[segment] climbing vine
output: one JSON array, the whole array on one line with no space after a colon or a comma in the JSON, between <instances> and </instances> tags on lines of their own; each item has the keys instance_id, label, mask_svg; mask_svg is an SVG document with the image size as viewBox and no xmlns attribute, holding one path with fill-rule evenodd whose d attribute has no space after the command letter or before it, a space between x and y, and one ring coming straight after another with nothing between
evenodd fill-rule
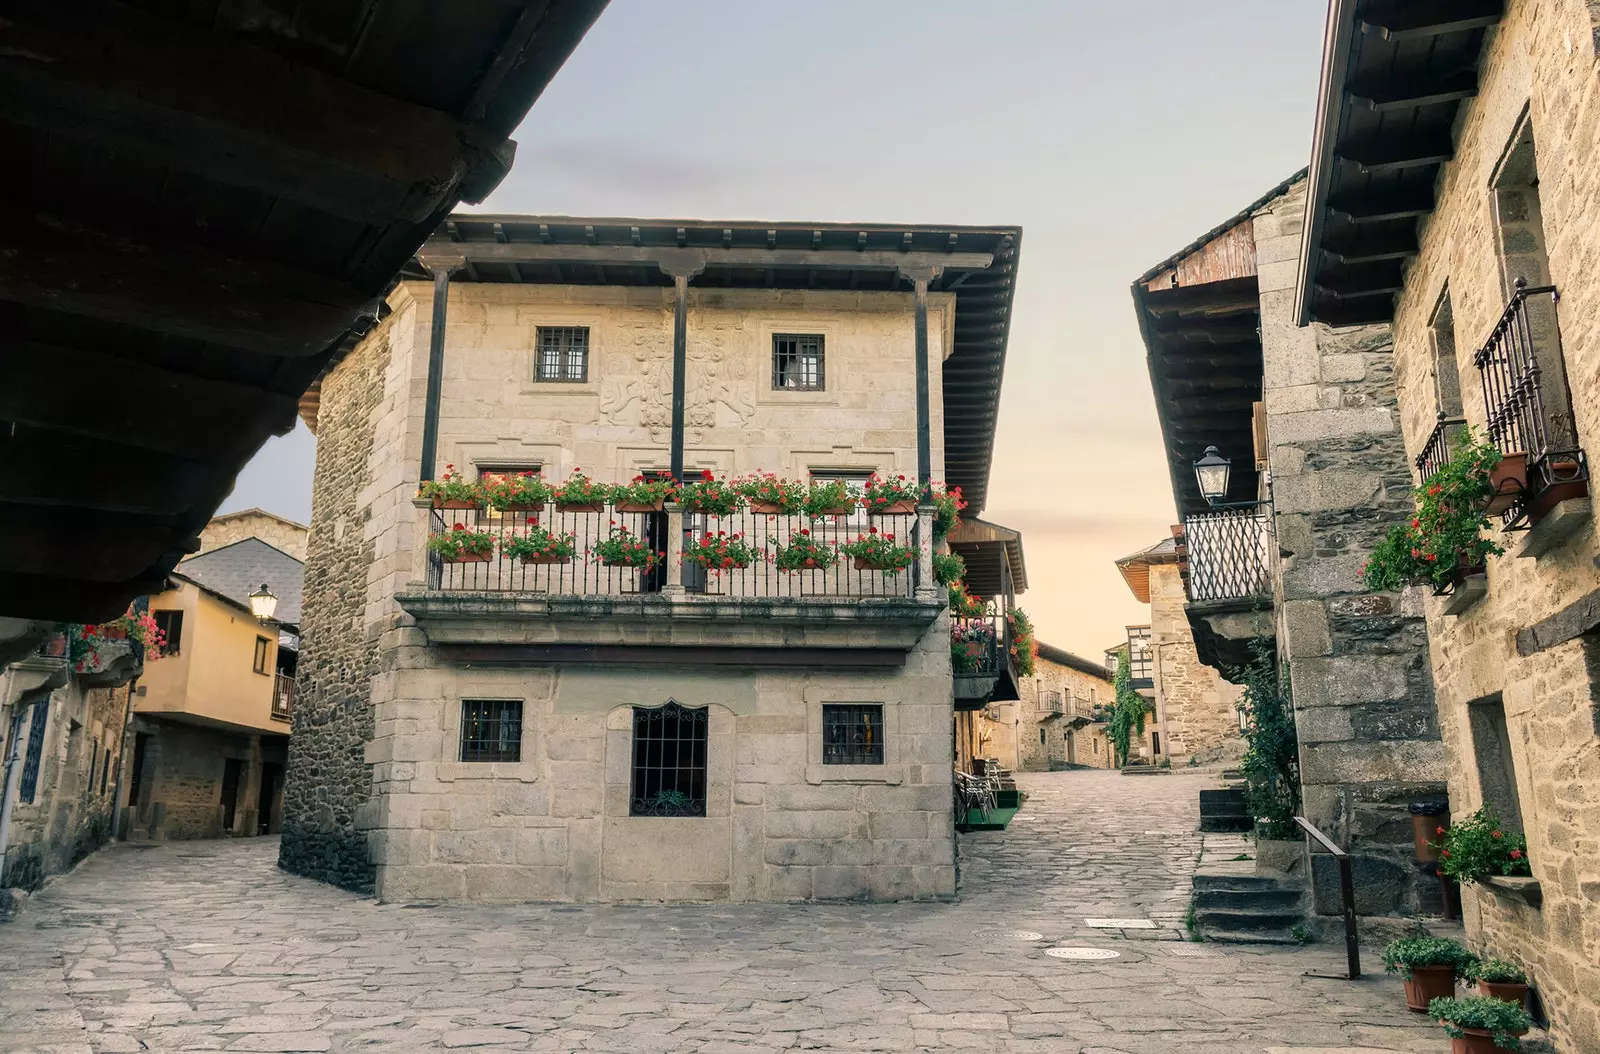
<instances>
[{"instance_id":1,"label":"climbing vine","mask_svg":"<svg viewBox=\"0 0 1600 1054\"><path fill-rule=\"evenodd\" d=\"M1114 759L1119 767L1128 761L1133 735L1143 736L1147 716L1150 711L1149 703L1132 688L1129 654L1124 650L1119 655L1114 681L1115 701L1109 721L1108 734L1114 750Z\"/></svg>"},{"instance_id":2,"label":"climbing vine","mask_svg":"<svg viewBox=\"0 0 1600 1054\"><path fill-rule=\"evenodd\" d=\"M1297 833L1293 818L1300 809L1300 786L1297 742L1287 673L1280 674L1269 647L1258 642L1252 662L1234 671L1233 679L1245 688L1240 704L1246 720L1244 736L1249 746L1241 764L1251 815L1256 818L1258 834L1269 839L1293 839Z\"/></svg>"}]
</instances>

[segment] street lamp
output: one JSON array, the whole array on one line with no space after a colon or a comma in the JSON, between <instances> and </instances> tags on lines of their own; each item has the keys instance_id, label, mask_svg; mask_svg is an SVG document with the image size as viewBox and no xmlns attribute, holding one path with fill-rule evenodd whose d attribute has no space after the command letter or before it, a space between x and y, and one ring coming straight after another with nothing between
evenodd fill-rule
<instances>
[{"instance_id":1,"label":"street lamp","mask_svg":"<svg viewBox=\"0 0 1600 1054\"><path fill-rule=\"evenodd\" d=\"M264 622L272 619L277 607L278 597L271 592L267 584L263 583L259 589L249 594L250 607L253 615L259 620Z\"/></svg>"},{"instance_id":2,"label":"street lamp","mask_svg":"<svg viewBox=\"0 0 1600 1054\"><path fill-rule=\"evenodd\" d=\"M1194 462L1193 465L1201 495L1213 506L1220 504L1226 498L1231 470L1231 461L1221 456L1216 446L1208 446L1202 458Z\"/></svg>"}]
</instances>

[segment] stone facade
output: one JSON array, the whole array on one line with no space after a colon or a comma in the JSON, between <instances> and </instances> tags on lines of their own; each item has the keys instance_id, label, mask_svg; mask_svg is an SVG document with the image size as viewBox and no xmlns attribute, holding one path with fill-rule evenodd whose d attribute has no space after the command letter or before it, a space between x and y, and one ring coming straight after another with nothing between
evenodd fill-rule
<instances>
[{"instance_id":1,"label":"stone facade","mask_svg":"<svg viewBox=\"0 0 1600 1054\"><path fill-rule=\"evenodd\" d=\"M1526 832L1533 873L1542 886L1543 908L1533 908L1475 884L1463 888L1463 910L1471 943L1483 950L1523 962L1546 1002L1560 1051L1600 1050L1600 891L1600 676L1591 600L1600 584L1600 540L1584 505L1568 511L1578 529L1537 557L1524 555L1538 532L1498 534L1507 554L1488 560L1488 594L1458 616L1444 615L1440 599L1417 598L1412 609L1426 614L1453 816L1462 817L1490 800ZM1600 102L1594 5L1513 0L1484 48L1477 96L1464 104L1455 159L1446 165L1395 315L1395 360L1408 450L1417 454L1434 424L1437 403L1433 372L1440 337L1452 345L1439 361L1440 372L1458 381L1465 419L1480 429L1485 420L1484 391L1471 358L1494 328L1518 276L1554 284L1559 292L1559 341L1579 443L1593 462L1600 447L1600 253L1593 231L1600 172L1593 145L1600 140ZM1548 636L1528 632L1534 626L1571 615L1569 632ZM1486 739L1491 725L1503 721L1510 759ZM1543 379L1562 403L1560 371L1547 369ZM1536 171L1509 172L1532 161ZM1447 327L1436 325L1446 303Z\"/></svg>"},{"instance_id":2,"label":"stone facade","mask_svg":"<svg viewBox=\"0 0 1600 1054\"><path fill-rule=\"evenodd\" d=\"M202 530L200 553L209 552L248 538L257 538L300 561L306 560L308 527L256 508L237 512L222 514L212 518Z\"/></svg>"},{"instance_id":3,"label":"stone facade","mask_svg":"<svg viewBox=\"0 0 1600 1054\"><path fill-rule=\"evenodd\" d=\"M1010 717L1017 750L1016 768L1027 770L1050 770L1072 765L1110 767L1109 750L1104 746L1094 747L1095 728L1100 727L1099 735L1104 738L1103 726L1079 723L1090 718L1094 709L1114 701L1113 681L1107 676L1096 676L1068 663L1052 660L1045 652L1057 650L1041 644L1034 677L1023 680L1021 701L1004 705L1012 712L1000 714L1001 725ZM1060 699L1060 711L1053 709L1055 699Z\"/></svg>"},{"instance_id":4,"label":"stone facade","mask_svg":"<svg viewBox=\"0 0 1600 1054\"><path fill-rule=\"evenodd\" d=\"M1153 563L1149 568L1152 668L1154 684L1155 724L1161 738L1159 754L1180 765L1192 757L1236 754L1242 751L1237 708L1243 690L1224 679L1219 672L1201 663L1196 653L1193 632L1184 609L1187 598L1177 563Z\"/></svg>"},{"instance_id":5,"label":"stone facade","mask_svg":"<svg viewBox=\"0 0 1600 1054\"><path fill-rule=\"evenodd\" d=\"M1365 914L1438 909L1437 882L1415 869L1407 803L1441 793L1445 769L1430 675L1428 643L1420 608L1402 597L1367 593L1360 575L1368 555L1393 522L1410 515L1412 481L1397 409L1393 347L1388 326L1295 327L1293 299L1305 205L1305 182L1301 181L1254 213L1253 222L1259 277L1267 436L1279 555L1274 577L1278 656L1288 675L1297 720L1304 816L1355 856L1357 906ZM1320 914L1339 911L1338 878L1325 858L1315 858L1314 905Z\"/></svg>"},{"instance_id":6,"label":"stone facade","mask_svg":"<svg viewBox=\"0 0 1600 1054\"><path fill-rule=\"evenodd\" d=\"M456 663L395 600L424 590L429 511L413 506L421 439L432 290L409 282L394 290L388 321L322 382L318 455L282 866L361 888L369 878L381 900L799 900L937 898L955 893L951 685L947 616L934 607L902 664L853 669L568 662ZM580 466L597 480L618 480L668 463L672 293L648 288L462 284L451 286L438 457L469 476L483 467L536 466L557 480ZM688 317L687 466L734 474L763 469L803 479L811 471L916 471L913 306L910 294L691 289ZM630 816L634 709L668 703L708 709L706 816ZM823 765L820 716L829 702L883 706L883 765ZM516 703L522 717L518 761L462 761L463 700ZM823 333L827 343L827 389L819 392L772 391L770 357L773 332ZM588 327L588 379L564 385L532 382L536 326ZM950 346L952 297L930 296L930 357L936 364ZM943 473L939 371L932 374L933 474ZM492 631L510 642L527 624L487 619L453 632ZM646 627L677 641L676 619ZM785 646L826 639L820 625ZM728 632L744 628L730 606ZM709 623L696 635L716 644Z\"/></svg>"},{"instance_id":7,"label":"stone facade","mask_svg":"<svg viewBox=\"0 0 1600 1054\"><path fill-rule=\"evenodd\" d=\"M130 771L123 828L130 839L181 840L276 833L281 827L283 774L287 750L286 737L235 732L135 713L132 728L135 743L144 742L138 753L142 765L136 779ZM234 769L232 810L225 803L229 790L228 769ZM264 766L278 775L266 777L266 801L262 801ZM262 824L263 807L268 814Z\"/></svg>"}]
</instances>

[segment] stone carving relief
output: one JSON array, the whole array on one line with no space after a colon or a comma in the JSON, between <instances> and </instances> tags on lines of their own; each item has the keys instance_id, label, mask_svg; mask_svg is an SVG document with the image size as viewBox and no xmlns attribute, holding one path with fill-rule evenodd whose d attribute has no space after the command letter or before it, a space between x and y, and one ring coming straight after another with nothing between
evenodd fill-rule
<instances>
[{"instance_id":1,"label":"stone carving relief","mask_svg":"<svg viewBox=\"0 0 1600 1054\"><path fill-rule=\"evenodd\" d=\"M669 348L664 350L662 333L641 327L622 339L632 361L624 369L613 372L603 386L598 410L611 425L635 425L651 430L653 437L671 428L672 365ZM727 410L742 428L755 413L755 397L749 366L743 357L727 349L727 335L715 332L696 334L691 330L687 358L685 422L687 428L709 429L717 426L719 408Z\"/></svg>"}]
</instances>

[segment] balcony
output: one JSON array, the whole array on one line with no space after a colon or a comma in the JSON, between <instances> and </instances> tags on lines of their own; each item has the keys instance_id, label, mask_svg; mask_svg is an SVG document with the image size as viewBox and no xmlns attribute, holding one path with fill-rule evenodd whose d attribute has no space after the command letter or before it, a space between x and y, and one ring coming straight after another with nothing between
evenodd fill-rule
<instances>
[{"instance_id":1,"label":"balcony","mask_svg":"<svg viewBox=\"0 0 1600 1054\"><path fill-rule=\"evenodd\" d=\"M1425 442L1423 449L1414 461L1419 484L1441 470L1451 460L1451 448L1466 429L1466 419L1461 417L1448 417L1441 414L1438 421Z\"/></svg>"},{"instance_id":2,"label":"balcony","mask_svg":"<svg viewBox=\"0 0 1600 1054\"><path fill-rule=\"evenodd\" d=\"M1500 451L1508 484L1490 510L1502 512L1505 530L1527 529L1539 523L1563 502L1589 496L1587 458L1578 445L1557 315L1558 292L1554 286L1529 287L1519 278L1514 293L1487 341L1474 355L1484 391L1487 440Z\"/></svg>"},{"instance_id":3,"label":"balcony","mask_svg":"<svg viewBox=\"0 0 1600 1054\"><path fill-rule=\"evenodd\" d=\"M1062 692L1058 690L1044 690L1038 697L1036 701L1036 714L1044 718L1057 717L1065 715L1067 711Z\"/></svg>"},{"instance_id":4,"label":"balcony","mask_svg":"<svg viewBox=\"0 0 1600 1054\"><path fill-rule=\"evenodd\" d=\"M1135 689L1150 689L1154 688L1153 667L1152 627L1148 625L1126 627L1128 645L1130 686Z\"/></svg>"},{"instance_id":5,"label":"balcony","mask_svg":"<svg viewBox=\"0 0 1600 1054\"><path fill-rule=\"evenodd\" d=\"M270 716L273 720L287 723L291 721L295 694L295 682L293 678L278 672L275 676L274 692L272 700Z\"/></svg>"},{"instance_id":6,"label":"balcony","mask_svg":"<svg viewBox=\"0 0 1600 1054\"><path fill-rule=\"evenodd\" d=\"M1189 602L1185 607L1200 661L1228 675L1230 671L1253 660L1257 644L1274 641L1272 577L1274 540L1269 509L1265 506L1196 513L1185 518L1178 547L1181 571Z\"/></svg>"},{"instance_id":7,"label":"balcony","mask_svg":"<svg viewBox=\"0 0 1600 1054\"><path fill-rule=\"evenodd\" d=\"M422 587L396 598L436 644L452 647L457 659L485 661L653 661L667 648L699 648L695 661L877 665L901 663L945 605L931 574L931 511L869 517L861 512L829 517L759 513L746 508L721 517L689 512L670 504L657 511L629 512L607 507L573 510L547 505L523 511L444 510L418 505L424 538L457 530L492 535L492 550L460 561L426 552ZM802 562L786 570L779 556L809 542L832 550L873 530L920 549L920 557L899 571L875 569L842 554L833 563ZM707 535L738 539L756 553L747 566L710 569L683 559L684 548ZM503 551L508 540L526 539L540 531L571 539L571 556L528 559ZM629 567L605 563L600 554L620 538L633 548Z\"/></svg>"}]
</instances>

